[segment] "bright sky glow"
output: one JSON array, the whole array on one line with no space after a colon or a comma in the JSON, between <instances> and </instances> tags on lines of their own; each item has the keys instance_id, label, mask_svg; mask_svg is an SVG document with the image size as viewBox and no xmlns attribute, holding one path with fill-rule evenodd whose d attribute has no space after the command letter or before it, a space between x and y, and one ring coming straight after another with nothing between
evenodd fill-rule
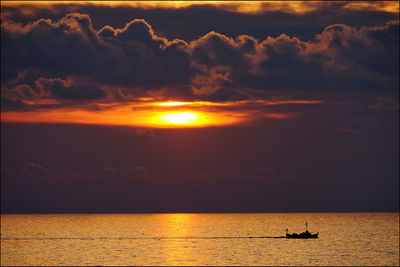
<instances>
[{"instance_id":1,"label":"bright sky glow","mask_svg":"<svg viewBox=\"0 0 400 267\"><path fill-rule=\"evenodd\" d=\"M322 103L321 101L315 100L279 100L275 101L257 100L251 100L219 103L209 102L181 102L177 101L159 102L150 99L137 102L125 103L98 103L96 109L90 108L92 106L75 108L71 107L67 108L40 109L23 112L11 111L1 112L1 122L8 122L51 123L76 123L110 125L122 125L140 127L169 128L174 127L198 127L221 126L246 123L255 120L264 118L275 119L286 119L294 116L295 114L284 112L280 113L269 111L268 106L295 104L313 105ZM34 105L35 103L26 102L26 104ZM46 104L54 104L52 101Z\"/></svg>"},{"instance_id":2,"label":"bright sky glow","mask_svg":"<svg viewBox=\"0 0 400 267\"><path fill-rule=\"evenodd\" d=\"M191 112L180 112L182 113L177 113L167 114L160 117L160 120L168 123L175 124L185 124L194 123L199 120L196 114Z\"/></svg>"},{"instance_id":3,"label":"bright sky glow","mask_svg":"<svg viewBox=\"0 0 400 267\"><path fill-rule=\"evenodd\" d=\"M160 103L156 103L157 106L178 106L190 104L189 102L164 102Z\"/></svg>"}]
</instances>

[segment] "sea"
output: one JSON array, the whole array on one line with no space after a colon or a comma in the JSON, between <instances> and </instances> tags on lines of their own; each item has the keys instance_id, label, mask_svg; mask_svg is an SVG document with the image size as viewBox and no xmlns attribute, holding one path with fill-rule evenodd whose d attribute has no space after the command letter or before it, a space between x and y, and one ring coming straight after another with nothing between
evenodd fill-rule
<instances>
[{"instance_id":1,"label":"sea","mask_svg":"<svg viewBox=\"0 0 400 267\"><path fill-rule=\"evenodd\" d=\"M186 213L178 214L167 213L163 214L39 214L1 215L1 266L133 266L192 266L318 266L399 266L399 213L266 213L198 214ZM289 233L304 231L306 221L310 232L319 234L319 239L290 239L282 238L288 229Z\"/></svg>"}]
</instances>

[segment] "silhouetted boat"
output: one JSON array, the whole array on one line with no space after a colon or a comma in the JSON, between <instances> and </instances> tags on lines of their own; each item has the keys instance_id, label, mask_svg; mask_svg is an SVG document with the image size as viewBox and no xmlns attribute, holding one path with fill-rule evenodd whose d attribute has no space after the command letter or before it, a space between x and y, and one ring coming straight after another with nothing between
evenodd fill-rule
<instances>
[{"instance_id":1,"label":"silhouetted boat","mask_svg":"<svg viewBox=\"0 0 400 267\"><path fill-rule=\"evenodd\" d=\"M318 232L315 234L310 233L307 228L308 225L306 221L306 231L298 234L296 233L290 234L288 233L288 229L286 229L286 238L292 238L303 239L314 238L318 238Z\"/></svg>"}]
</instances>

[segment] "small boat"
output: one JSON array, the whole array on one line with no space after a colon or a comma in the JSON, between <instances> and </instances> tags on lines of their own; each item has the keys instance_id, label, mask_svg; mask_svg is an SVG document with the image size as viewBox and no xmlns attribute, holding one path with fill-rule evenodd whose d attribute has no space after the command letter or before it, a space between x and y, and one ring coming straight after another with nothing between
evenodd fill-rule
<instances>
[{"instance_id":1,"label":"small boat","mask_svg":"<svg viewBox=\"0 0 400 267\"><path fill-rule=\"evenodd\" d=\"M288 229L286 229L286 238L292 238L303 239L314 238L318 238L318 232L315 234L310 233L307 228L308 225L306 221L306 231L299 234L295 233L291 234L288 233Z\"/></svg>"}]
</instances>

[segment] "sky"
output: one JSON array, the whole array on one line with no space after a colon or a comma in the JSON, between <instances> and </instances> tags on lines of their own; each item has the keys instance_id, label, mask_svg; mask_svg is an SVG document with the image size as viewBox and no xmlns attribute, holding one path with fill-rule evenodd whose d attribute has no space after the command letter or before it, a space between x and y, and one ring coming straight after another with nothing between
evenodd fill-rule
<instances>
[{"instance_id":1,"label":"sky","mask_svg":"<svg viewBox=\"0 0 400 267\"><path fill-rule=\"evenodd\" d=\"M325 212L348 211L399 211L399 3L395 1L318 1L264 1L245 2L235 1L152 1L148 2L114 1L1 1L1 213L214 212Z\"/></svg>"}]
</instances>

